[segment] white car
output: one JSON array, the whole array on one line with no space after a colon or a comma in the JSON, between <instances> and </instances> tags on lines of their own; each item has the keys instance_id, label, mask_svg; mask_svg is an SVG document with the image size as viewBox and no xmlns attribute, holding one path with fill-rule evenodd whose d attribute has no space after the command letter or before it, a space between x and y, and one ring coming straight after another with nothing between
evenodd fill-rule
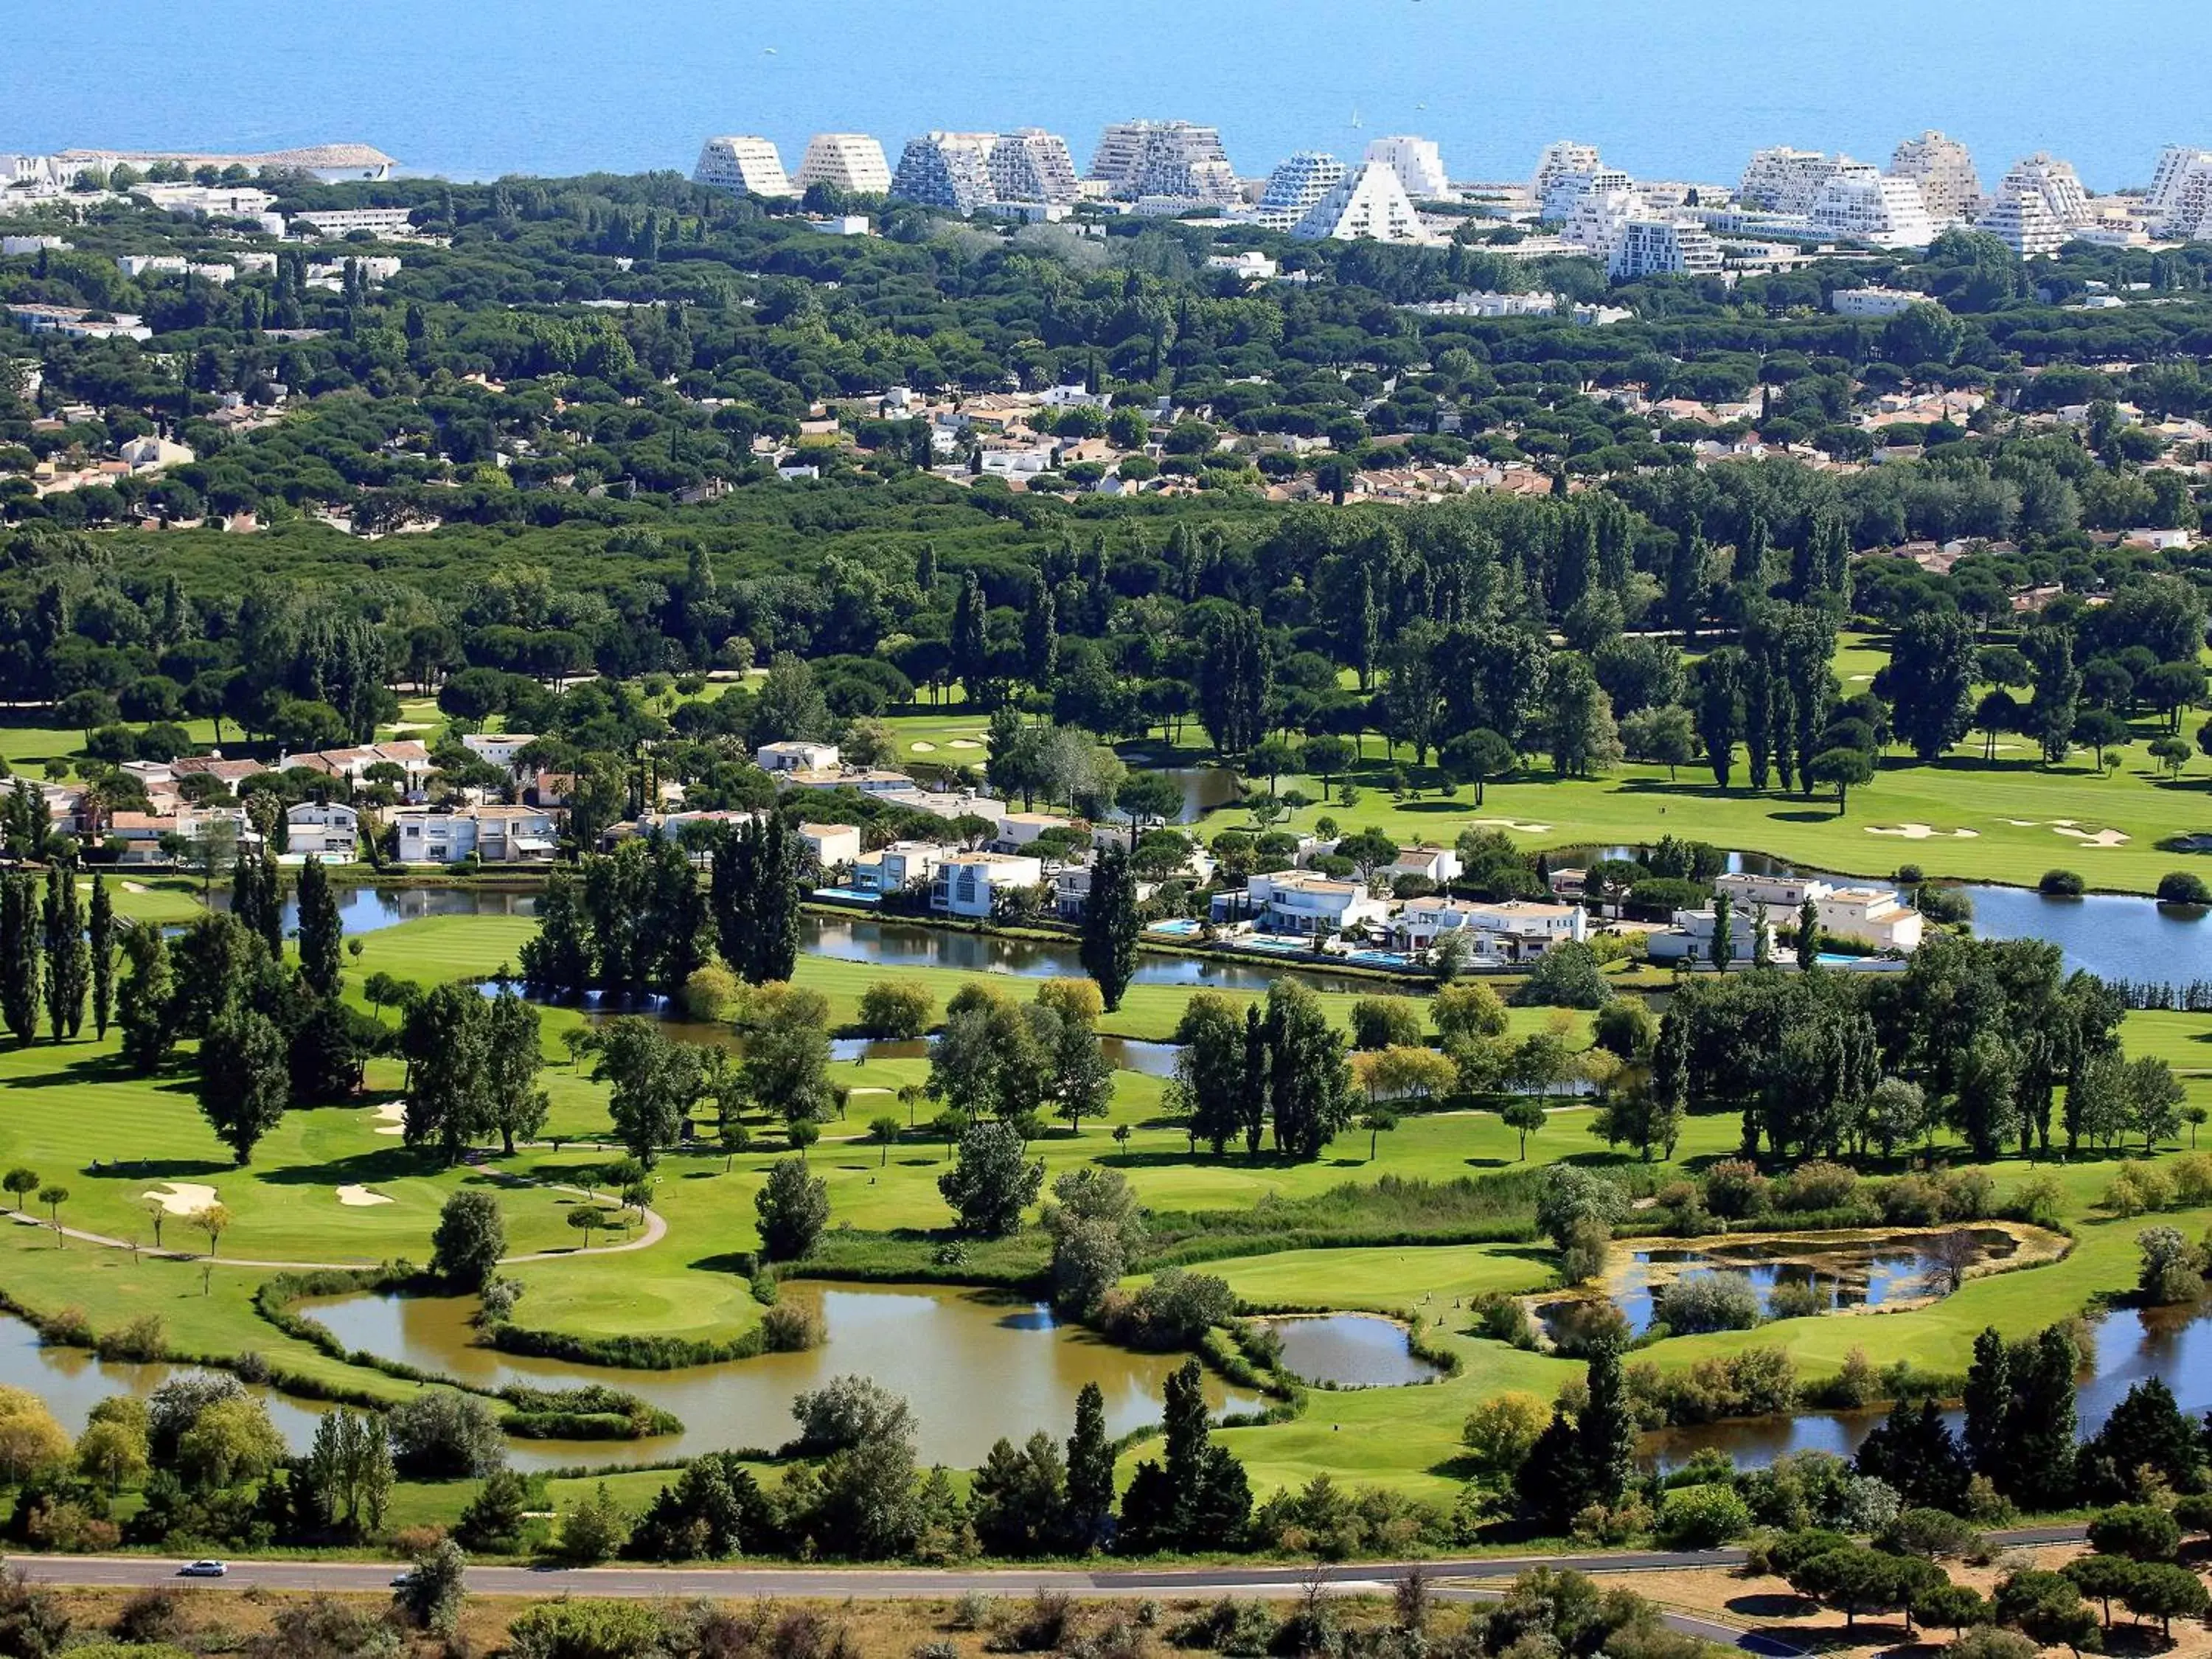
<instances>
[{"instance_id":1,"label":"white car","mask_svg":"<svg viewBox=\"0 0 2212 1659\"><path fill-rule=\"evenodd\" d=\"M228 1574L228 1563L219 1559L203 1559L185 1564L179 1568L178 1576L198 1577L222 1577Z\"/></svg>"}]
</instances>

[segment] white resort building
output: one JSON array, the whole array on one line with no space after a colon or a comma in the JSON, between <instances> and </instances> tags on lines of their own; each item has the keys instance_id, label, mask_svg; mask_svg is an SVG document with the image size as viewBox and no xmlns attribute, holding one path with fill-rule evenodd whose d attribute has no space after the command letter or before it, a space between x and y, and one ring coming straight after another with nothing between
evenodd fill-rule
<instances>
[{"instance_id":1,"label":"white resort building","mask_svg":"<svg viewBox=\"0 0 2212 1659\"><path fill-rule=\"evenodd\" d=\"M702 150L693 176L696 183L737 193L768 197L789 197L797 193L785 171L776 147L769 138L755 136L725 136L708 138Z\"/></svg>"},{"instance_id":2,"label":"white resort building","mask_svg":"<svg viewBox=\"0 0 2212 1659\"><path fill-rule=\"evenodd\" d=\"M891 173L880 143L870 135L848 133L821 133L811 137L793 183L801 194L817 183L850 194L882 195L890 192Z\"/></svg>"}]
</instances>

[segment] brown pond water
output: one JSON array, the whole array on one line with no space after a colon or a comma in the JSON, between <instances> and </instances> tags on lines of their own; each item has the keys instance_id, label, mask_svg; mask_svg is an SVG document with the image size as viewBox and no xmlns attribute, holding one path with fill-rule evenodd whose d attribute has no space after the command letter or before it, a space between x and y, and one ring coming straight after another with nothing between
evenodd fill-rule
<instances>
[{"instance_id":1,"label":"brown pond water","mask_svg":"<svg viewBox=\"0 0 2212 1659\"><path fill-rule=\"evenodd\" d=\"M1018 1442L1038 1428L1063 1439L1072 1425L1076 1395L1089 1382L1104 1393L1109 1433L1117 1435L1158 1420L1164 1381L1183 1357L1134 1353L1055 1321L1048 1305L981 1291L793 1283L782 1292L817 1304L828 1334L823 1346L810 1351L664 1372L617 1370L503 1354L473 1344L473 1299L361 1295L303 1302L300 1311L327 1326L344 1344L490 1389L517 1382L547 1389L598 1382L631 1392L678 1415L686 1425L682 1434L624 1443L516 1443L514 1463L525 1468L606 1462L644 1462L733 1448L775 1449L796 1433L789 1407L795 1395L848 1373L870 1376L908 1401L917 1420L921 1459L972 1468L1002 1434ZM1206 1396L1216 1410L1256 1411L1264 1402L1208 1376Z\"/></svg>"}]
</instances>

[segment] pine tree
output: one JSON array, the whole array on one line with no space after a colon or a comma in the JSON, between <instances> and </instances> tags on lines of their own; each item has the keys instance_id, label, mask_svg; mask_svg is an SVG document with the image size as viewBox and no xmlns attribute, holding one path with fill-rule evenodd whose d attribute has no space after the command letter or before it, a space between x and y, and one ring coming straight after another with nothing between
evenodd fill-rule
<instances>
[{"instance_id":1,"label":"pine tree","mask_svg":"<svg viewBox=\"0 0 2212 1659\"><path fill-rule=\"evenodd\" d=\"M300 973L308 988L321 997L336 995L342 978L343 928L339 908L325 866L317 857L309 856L301 866L297 891L299 920Z\"/></svg>"},{"instance_id":2,"label":"pine tree","mask_svg":"<svg viewBox=\"0 0 2212 1659\"><path fill-rule=\"evenodd\" d=\"M95 1036L104 1040L115 1013L117 951L115 920L102 872L94 872L90 907L88 951Z\"/></svg>"}]
</instances>

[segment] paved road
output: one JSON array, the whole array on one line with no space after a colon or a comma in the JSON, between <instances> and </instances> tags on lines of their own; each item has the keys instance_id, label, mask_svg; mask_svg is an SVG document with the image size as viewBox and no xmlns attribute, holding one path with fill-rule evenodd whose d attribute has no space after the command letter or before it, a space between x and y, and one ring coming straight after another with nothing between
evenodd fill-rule
<instances>
[{"instance_id":1,"label":"paved road","mask_svg":"<svg viewBox=\"0 0 2212 1659\"><path fill-rule=\"evenodd\" d=\"M1302 1595L1316 1578L1335 1593L1384 1592L1413 1564L1360 1563L1310 1567L1265 1565L1186 1568L1068 1570L744 1567L697 1568L471 1566L468 1589L478 1595L520 1596L693 1597L941 1598L971 1590L1018 1596L1042 1588L1093 1596L1199 1596L1223 1595L1282 1599ZM74 1587L143 1587L179 1583L225 1589L362 1593L382 1591L403 1565L305 1560L234 1562L224 1579L179 1581L177 1559L116 1556L76 1557L33 1554L7 1557L8 1565L36 1582ZM1573 1555L1448 1559L1419 1563L1439 1600L1492 1600L1502 1592L1494 1584L1536 1565L1597 1573L1740 1565L1747 1558L1740 1548L1699 1552L1620 1552ZM1665 1621L1679 1631L1774 1659L1798 1659L1801 1649L1716 1620L1668 1611ZM2029 1545L2079 1540L2086 1532L2081 1525L2054 1525L1991 1533L1993 1543Z\"/></svg>"}]
</instances>

